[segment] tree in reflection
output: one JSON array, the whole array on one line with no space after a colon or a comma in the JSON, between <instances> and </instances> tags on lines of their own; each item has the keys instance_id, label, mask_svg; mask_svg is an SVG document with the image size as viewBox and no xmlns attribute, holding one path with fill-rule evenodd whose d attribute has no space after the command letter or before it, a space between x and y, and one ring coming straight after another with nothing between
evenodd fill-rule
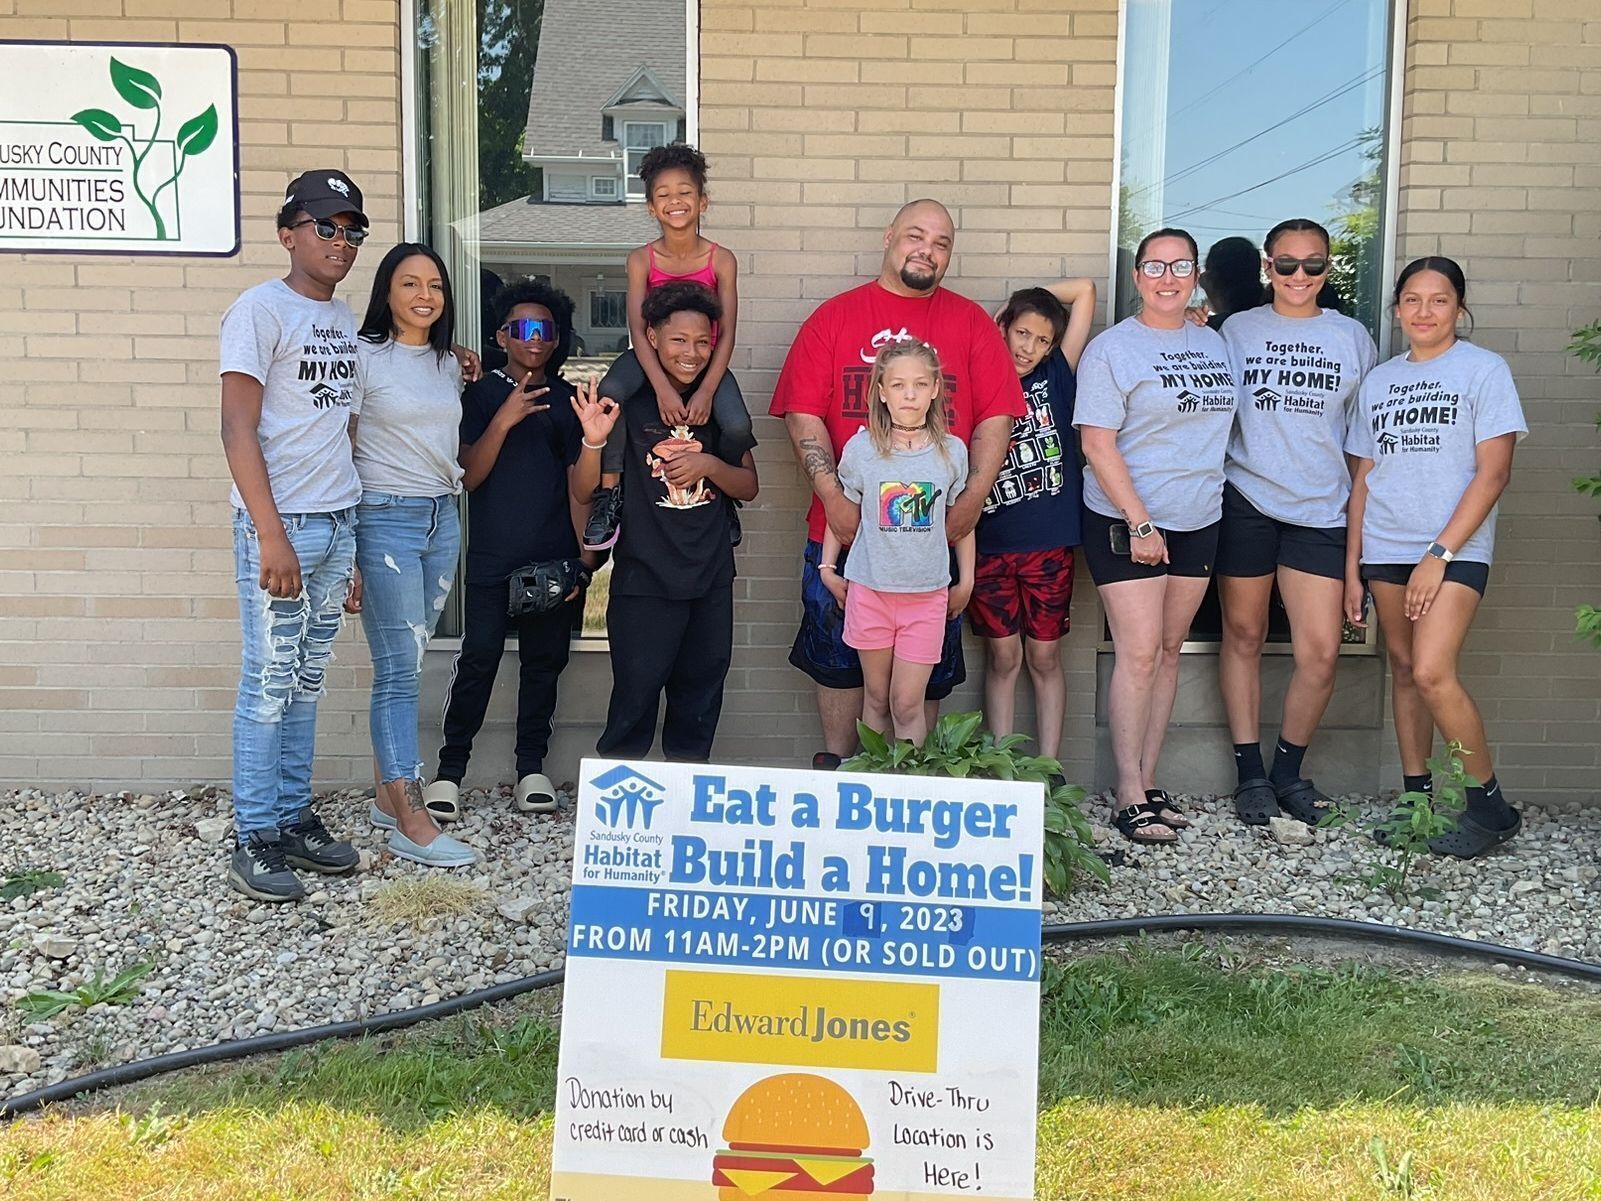
<instances>
[{"instance_id":1,"label":"tree in reflection","mask_svg":"<svg viewBox=\"0 0 1601 1201\"><path fill-rule=\"evenodd\" d=\"M522 150L543 10L543 0L477 0L479 11L478 111L480 206L481 211L541 191L540 170L523 162Z\"/></svg>"},{"instance_id":2,"label":"tree in reflection","mask_svg":"<svg viewBox=\"0 0 1601 1201\"><path fill-rule=\"evenodd\" d=\"M1335 203L1335 212L1331 223L1331 264L1328 281L1344 302L1346 312L1373 331L1377 331L1381 304L1377 284L1380 277L1380 208L1383 197L1383 130L1375 125L1364 130L1360 136L1361 157L1365 165L1362 173Z\"/></svg>"}]
</instances>

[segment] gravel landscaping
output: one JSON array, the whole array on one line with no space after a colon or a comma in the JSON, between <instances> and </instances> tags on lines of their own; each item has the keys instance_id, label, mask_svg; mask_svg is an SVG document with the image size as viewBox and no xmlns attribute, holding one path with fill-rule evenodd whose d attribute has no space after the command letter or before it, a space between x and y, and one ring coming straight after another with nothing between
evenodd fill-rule
<instances>
[{"instance_id":1,"label":"gravel landscaping","mask_svg":"<svg viewBox=\"0 0 1601 1201\"><path fill-rule=\"evenodd\" d=\"M572 842L570 807L548 816L517 814L505 791L464 793L465 818L450 831L484 855L478 867L442 873L394 859L365 819L368 792L345 789L318 802L326 824L364 850L362 868L350 877L307 878L310 898L295 906L259 905L231 891L223 880L232 809L225 789L155 794L0 792L0 880L21 869L55 869L65 883L0 903L0 1096L14 1095L98 1067L194 1046L412 1007L562 965ZM1438 899L1394 900L1362 883L1382 852L1354 831L1315 831L1303 846L1239 825L1226 798L1180 798L1195 824L1174 848L1136 848L1098 824L1102 851L1123 854L1108 887L1093 885L1046 909L1047 922L1186 912L1306 912L1410 926L1601 962L1601 810L1529 810L1521 838L1485 860L1468 863L1427 859L1418 868L1417 886L1439 890ZM69 990L144 961L154 965L129 1003L69 1009L47 1020L29 1021L15 1002L38 989ZM1098 822L1106 819L1105 803L1093 797L1086 809Z\"/></svg>"}]
</instances>

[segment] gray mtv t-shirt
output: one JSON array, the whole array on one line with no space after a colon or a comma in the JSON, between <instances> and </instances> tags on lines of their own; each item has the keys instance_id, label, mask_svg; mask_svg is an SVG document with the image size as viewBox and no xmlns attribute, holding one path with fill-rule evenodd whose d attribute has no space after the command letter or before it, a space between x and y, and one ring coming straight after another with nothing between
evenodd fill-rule
<instances>
[{"instance_id":1,"label":"gray mtv t-shirt","mask_svg":"<svg viewBox=\"0 0 1601 1201\"><path fill-rule=\"evenodd\" d=\"M1225 464L1225 476L1256 509L1278 520L1304 527L1343 527L1350 483L1343 449L1349 416L1354 411L1359 383L1376 362L1376 347L1365 326L1330 309L1310 318L1285 318L1266 305L1231 315L1222 330L1237 382L1237 408Z\"/></svg>"},{"instance_id":2,"label":"gray mtv t-shirt","mask_svg":"<svg viewBox=\"0 0 1601 1201\"><path fill-rule=\"evenodd\" d=\"M1509 367L1500 356L1460 339L1442 355L1418 364L1403 353L1374 368L1361 385L1359 412L1349 428L1346 451L1372 461L1362 534L1362 562L1376 564L1416 563L1444 529L1476 472L1476 444L1511 432L1522 437L1528 429ZM1458 559L1491 563L1497 511L1493 508L1477 531L1454 553Z\"/></svg>"},{"instance_id":3,"label":"gray mtv t-shirt","mask_svg":"<svg viewBox=\"0 0 1601 1201\"><path fill-rule=\"evenodd\" d=\"M431 347L406 345L390 340L378 344L357 341L357 392L353 411L359 414L353 459L364 491L411 497L432 497L460 493L463 471L457 460L461 414L461 372L456 358L448 351L441 359Z\"/></svg>"},{"instance_id":4,"label":"gray mtv t-shirt","mask_svg":"<svg viewBox=\"0 0 1601 1201\"><path fill-rule=\"evenodd\" d=\"M949 551L945 530L946 508L965 488L968 469L967 448L955 437L946 438L946 455L933 445L917 451L893 451L887 456L879 454L864 428L847 441L838 466L840 483L848 498L861 503L862 519L843 571L847 580L884 592L903 593L934 591L950 583Z\"/></svg>"},{"instance_id":5,"label":"gray mtv t-shirt","mask_svg":"<svg viewBox=\"0 0 1601 1201\"><path fill-rule=\"evenodd\" d=\"M1156 330L1131 316L1091 340L1081 359L1073 424L1117 430L1116 444L1129 469L1133 484L1156 526L1180 532L1200 529L1220 519L1224 458L1235 406L1235 387L1224 340L1212 329L1187 324L1179 330ZM1091 467L1085 466L1084 503L1102 516L1117 517L1119 511L1102 489Z\"/></svg>"},{"instance_id":6,"label":"gray mtv t-shirt","mask_svg":"<svg viewBox=\"0 0 1601 1201\"><path fill-rule=\"evenodd\" d=\"M220 340L220 373L238 372L258 380L264 386L258 435L276 506L281 513L326 513L348 508L357 503L362 488L353 463L348 430L355 390L357 322L348 306L340 300L319 301L300 295L281 280L273 280L244 291L222 317ZM236 509L245 506L236 486L230 496Z\"/></svg>"}]
</instances>

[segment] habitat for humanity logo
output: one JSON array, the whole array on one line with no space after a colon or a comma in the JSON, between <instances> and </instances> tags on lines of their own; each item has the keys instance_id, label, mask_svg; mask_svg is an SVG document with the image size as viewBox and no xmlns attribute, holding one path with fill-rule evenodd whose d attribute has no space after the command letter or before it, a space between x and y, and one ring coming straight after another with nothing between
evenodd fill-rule
<instances>
[{"instance_id":1,"label":"habitat for humanity logo","mask_svg":"<svg viewBox=\"0 0 1601 1201\"><path fill-rule=\"evenodd\" d=\"M653 812L666 799L664 787L629 767L618 766L589 781L601 793L596 806L596 814L599 820L612 829L620 826L650 828Z\"/></svg>"},{"instance_id":2,"label":"habitat for humanity logo","mask_svg":"<svg viewBox=\"0 0 1601 1201\"><path fill-rule=\"evenodd\" d=\"M121 98L135 109L154 111L155 119L148 136L137 146L124 129L139 137L135 127L104 108L85 108L74 114L72 120L102 143L123 143L132 159L130 177L136 195L154 222L154 239L164 241L179 238L177 230L170 231L160 209L162 192L176 184L189 160L205 152L214 142L218 129L218 114L214 103L181 125L172 141L174 159L169 163L164 162L152 173L143 170L158 140L163 118L161 85L153 74L111 57L109 64L110 82ZM159 179L152 188L145 186Z\"/></svg>"}]
</instances>

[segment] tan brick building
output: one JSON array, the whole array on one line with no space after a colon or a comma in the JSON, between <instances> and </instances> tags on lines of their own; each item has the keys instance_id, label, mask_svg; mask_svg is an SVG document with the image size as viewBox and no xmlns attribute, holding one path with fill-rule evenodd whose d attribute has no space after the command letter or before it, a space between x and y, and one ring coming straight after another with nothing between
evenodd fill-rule
<instances>
[{"instance_id":1,"label":"tan brick building","mask_svg":"<svg viewBox=\"0 0 1601 1201\"><path fill-rule=\"evenodd\" d=\"M0 784L149 786L227 779L238 650L225 465L218 437L217 317L237 292L283 269L270 218L288 177L305 166L340 165L364 185L378 249L369 249L342 294L359 310L383 247L429 228L413 136L429 103L418 72L459 5L449 0L0 0L0 39L227 44L237 52L242 249L232 259L7 253L0 276L0 448L8 468L0 477ZM687 9L687 124L713 163L711 234L740 255L742 306L735 366L754 411L762 411L795 327L817 302L878 269L880 229L905 199L932 194L953 208L960 231L950 285L988 305L1032 281L1083 273L1105 288L1131 155L1125 131L1154 100L1144 22L1192 1L978 0L709 0ZM1479 342L1509 358L1531 424L1502 507L1498 565L1463 663L1488 722L1508 794L1533 801L1595 797L1601 761L1601 658L1571 637L1573 607L1601 601L1601 548L1594 506L1568 486L1600 459L1597 377L1563 352L1572 328L1601 317L1601 15L1591 0L1397 0L1373 43L1403 54L1378 66L1386 107L1376 296L1408 258L1437 251L1464 263ZM729 759L801 763L818 744L809 687L789 665L804 492L779 424L758 419L763 495L745 517L734 661L718 748ZM1367 790L1398 782L1381 656L1351 654L1310 770L1326 783ZM1109 666L1093 591L1083 582L1067 647L1069 775L1105 785L1098 686ZM318 785L367 779L366 646L353 627L342 634L320 721ZM1213 655L1188 655L1167 772L1180 789L1225 786L1228 778ZM591 747L606 705L606 656L575 653L558 719L557 775ZM1203 113L1247 89L1270 120L1298 68L1273 49L1303 25L1296 6L1297 16L1255 31L1254 67L1197 100ZM507 776L513 672L506 671L474 767L478 779ZM431 651L423 695L426 755L452 644L442 637ZM982 656L971 646L963 706L976 705ZM418 9L440 13L418 50ZM1268 672L1280 685L1288 660L1276 657Z\"/></svg>"}]
</instances>

